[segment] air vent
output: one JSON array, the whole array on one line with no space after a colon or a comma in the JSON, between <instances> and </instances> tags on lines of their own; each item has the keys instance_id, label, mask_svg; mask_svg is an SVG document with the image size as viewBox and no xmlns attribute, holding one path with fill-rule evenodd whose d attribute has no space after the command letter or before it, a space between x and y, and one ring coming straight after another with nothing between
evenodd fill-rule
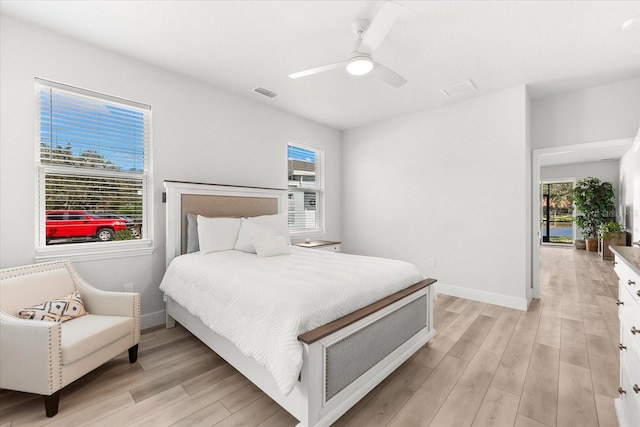
<instances>
[{"instance_id":1,"label":"air vent","mask_svg":"<svg viewBox=\"0 0 640 427\"><path fill-rule=\"evenodd\" d=\"M276 97L278 94L267 89L260 87L258 87L254 89L254 91L267 97L272 98Z\"/></svg>"},{"instance_id":2,"label":"air vent","mask_svg":"<svg viewBox=\"0 0 640 427\"><path fill-rule=\"evenodd\" d=\"M467 80L441 89L441 90L444 95L449 98L461 96L473 92L477 90L475 86L471 80Z\"/></svg>"}]
</instances>

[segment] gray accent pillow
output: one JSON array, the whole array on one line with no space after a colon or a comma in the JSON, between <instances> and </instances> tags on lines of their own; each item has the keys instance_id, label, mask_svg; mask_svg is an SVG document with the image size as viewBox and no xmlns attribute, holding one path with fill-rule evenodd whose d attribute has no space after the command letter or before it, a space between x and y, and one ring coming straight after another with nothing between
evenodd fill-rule
<instances>
[{"instance_id":1,"label":"gray accent pillow","mask_svg":"<svg viewBox=\"0 0 640 427\"><path fill-rule=\"evenodd\" d=\"M198 231L197 216L194 214L187 214L187 243L186 252L191 253L199 251L199 240Z\"/></svg>"}]
</instances>

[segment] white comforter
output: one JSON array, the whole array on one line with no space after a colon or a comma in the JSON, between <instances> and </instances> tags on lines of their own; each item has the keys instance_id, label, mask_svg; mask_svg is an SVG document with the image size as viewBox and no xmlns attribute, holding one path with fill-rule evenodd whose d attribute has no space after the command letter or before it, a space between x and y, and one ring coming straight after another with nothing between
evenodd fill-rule
<instances>
[{"instance_id":1,"label":"white comforter","mask_svg":"<svg viewBox=\"0 0 640 427\"><path fill-rule=\"evenodd\" d=\"M254 254L231 250L207 254L195 253L176 257L168 268L161 284L160 289L217 333L235 344L244 354L253 358L271 373L283 394L288 394L295 385L302 365L302 347L297 339L298 335L332 321L422 280L422 275L414 265L399 261L292 247L292 254L260 259Z\"/></svg>"}]
</instances>

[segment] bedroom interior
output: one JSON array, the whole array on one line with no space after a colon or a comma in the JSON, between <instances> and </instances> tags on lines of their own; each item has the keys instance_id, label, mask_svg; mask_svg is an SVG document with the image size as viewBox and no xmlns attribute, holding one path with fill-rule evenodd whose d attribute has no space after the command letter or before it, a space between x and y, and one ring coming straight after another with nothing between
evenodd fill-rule
<instances>
[{"instance_id":1,"label":"bedroom interior","mask_svg":"<svg viewBox=\"0 0 640 427\"><path fill-rule=\"evenodd\" d=\"M48 420L34 396L0 389L0 426L45 423L128 424L237 425L296 425L358 425L487 425L495 416L504 425L617 425L613 399L619 397L621 367L616 268L584 252L540 245L540 180L601 176L616 186L616 215L633 242L640 241L640 28L640 2L413 2L407 1L297 2L25 2L1 0L0 5L0 265L3 269L56 259L70 259L80 275L100 290L120 292L128 289L140 294L140 358L129 368L124 355L116 358L63 389L59 415ZM336 410L310 387L296 403L281 402L248 368L224 362L204 345L218 348L196 332L201 326L179 326L163 329L172 312L160 287L169 261L182 252L186 218L174 216L171 182L196 183L196 193L216 183L223 187L276 189L286 196L287 143L316 147L323 155L322 230L292 233L290 241L328 240L345 253L405 261L436 281L423 289L427 304L423 335L399 354L365 387L343 395L349 401ZM43 243L39 210L35 88L36 78L150 106L152 118L148 191L143 248L100 253L114 242L50 246ZM355 77L342 70L350 56L374 63L374 74ZM328 70L294 79L289 74L330 63ZM376 18L388 8L394 9L390 24ZM570 383L579 385L579 399L569 397ZM277 95L270 99L253 90L259 86ZM439 397L432 403L420 404L430 392ZM310 406L309 416L291 406Z\"/></svg>"}]
</instances>

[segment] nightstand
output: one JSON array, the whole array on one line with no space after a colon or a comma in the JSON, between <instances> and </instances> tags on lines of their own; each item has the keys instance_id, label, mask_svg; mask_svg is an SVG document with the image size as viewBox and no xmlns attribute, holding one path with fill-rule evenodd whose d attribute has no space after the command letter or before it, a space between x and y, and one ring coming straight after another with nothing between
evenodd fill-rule
<instances>
[{"instance_id":1,"label":"nightstand","mask_svg":"<svg viewBox=\"0 0 640 427\"><path fill-rule=\"evenodd\" d=\"M336 252L340 252L340 248L341 242L336 241L316 240L317 241L301 242L293 245L304 248L308 248L329 251Z\"/></svg>"}]
</instances>

